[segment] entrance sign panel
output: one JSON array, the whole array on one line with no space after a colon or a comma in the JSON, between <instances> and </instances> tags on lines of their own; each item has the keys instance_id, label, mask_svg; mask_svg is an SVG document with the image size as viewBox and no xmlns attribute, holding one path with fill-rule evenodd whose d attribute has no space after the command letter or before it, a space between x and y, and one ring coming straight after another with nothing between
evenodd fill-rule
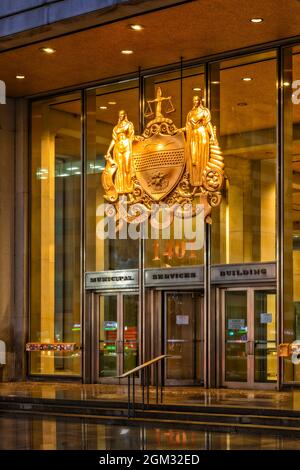
<instances>
[{"instance_id":1,"label":"entrance sign panel","mask_svg":"<svg viewBox=\"0 0 300 470\"><path fill-rule=\"evenodd\" d=\"M212 266L211 271L211 283L236 283L237 281L241 282L258 281L268 280L273 281L276 279L276 263L264 263L254 264L236 264L228 265Z\"/></svg>"},{"instance_id":2,"label":"entrance sign panel","mask_svg":"<svg viewBox=\"0 0 300 470\"><path fill-rule=\"evenodd\" d=\"M85 282L85 289L88 290L120 289L123 288L133 288L138 287L138 269L132 270L105 271L97 272L90 272L86 273Z\"/></svg>"},{"instance_id":3,"label":"entrance sign panel","mask_svg":"<svg viewBox=\"0 0 300 470\"><path fill-rule=\"evenodd\" d=\"M203 268L199 267L182 268L174 269L167 268L157 269L149 269L145 271L145 284L147 287L164 286L179 286L183 285L192 286L200 286L204 281L204 277Z\"/></svg>"}]
</instances>

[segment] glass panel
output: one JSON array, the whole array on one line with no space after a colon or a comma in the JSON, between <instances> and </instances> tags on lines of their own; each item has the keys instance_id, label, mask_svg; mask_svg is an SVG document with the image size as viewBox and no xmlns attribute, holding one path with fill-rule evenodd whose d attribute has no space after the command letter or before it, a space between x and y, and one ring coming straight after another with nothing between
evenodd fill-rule
<instances>
[{"instance_id":1,"label":"glass panel","mask_svg":"<svg viewBox=\"0 0 300 470\"><path fill-rule=\"evenodd\" d=\"M128 116L128 120L133 123L136 135L139 131L139 92L137 79L124 83L120 83L88 90L86 98L87 124L86 123L87 140L86 155L87 153L86 197L86 271L95 271L138 268L139 241L131 239L120 239L117 232L116 238L106 236L104 232L108 230L104 223L104 192L101 181L102 174L106 163L105 156L111 143L113 130L118 122L119 110L125 110ZM113 150L111 153L114 159Z\"/></svg>"},{"instance_id":2,"label":"glass panel","mask_svg":"<svg viewBox=\"0 0 300 470\"><path fill-rule=\"evenodd\" d=\"M276 294L265 291L254 291L254 336L255 372L254 374L255 382L269 382L276 381L277 377L277 354L276 331Z\"/></svg>"},{"instance_id":3,"label":"glass panel","mask_svg":"<svg viewBox=\"0 0 300 470\"><path fill-rule=\"evenodd\" d=\"M192 106L192 99L195 94L199 94L204 101L204 71L202 66L199 67L189 68L183 71L182 89L181 87L180 76L180 71L148 77L145 79L145 100L152 99L156 96L157 88L161 87L164 96L168 97L171 96L174 109L170 114L168 114L171 108L167 99L162 105L162 112L166 117L170 117L178 128L185 126L186 117ZM174 230L175 225L172 220L169 224L166 223L167 217L164 220L166 228L160 231L158 239L152 239L149 237L145 244L145 267L162 267L198 265L203 264L203 249L199 249L193 241L186 238L183 231L175 235ZM193 218L193 231L195 232L196 218ZM149 109L146 101L145 106L146 113ZM155 106L152 102L151 108L154 113ZM150 226L147 233L151 234ZM197 233L201 233L199 228Z\"/></svg>"},{"instance_id":4,"label":"glass panel","mask_svg":"<svg viewBox=\"0 0 300 470\"><path fill-rule=\"evenodd\" d=\"M72 342L80 346L81 331L80 308L80 250L81 164L81 95L77 93L32 103L31 178L31 300L30 341L39 343ZM70 375L80 375L81 365L80 352L43 351L31 353L30 370L31 374Z\"/></svg>"},{"instance_id":5,"label":"glass panel","mask_svg":"<svg viewBox=\"0 0 300 470\"><path fill-rule=\"evenodd\" d=\"M176 357L167 360L167 369L166 378L174 380L186 380L199 381L203 373L203 367L201 367L203 359L203 344L199 331L200 327L201 311L200 297L195 294L189 293L177 293L173 294L167 294L166 303L166 353ZM200 354L202 360L200 364Z\"/></svg>"},{"instance_id":6,"label":"glass panel","mask_svg":"<svg viewBox=\"0 0 300 470\"><path fill-rule=\"evenodd\" d=\"M285 49L284 60L284 77L283 81L284 107L284 159L283 163L284 185L284 206L283 210L284 220L284 264L285 268L283 281L284 285L284 307L283 311L284 319L284 335L283 342L291 344L295 340L300 340L299 316L300 294L300 138L300 86L300 46ZM300 364L294 364L289 356L284 359L284 382L300 382Z\"/></svg>"},{"instance_id":7,"label":"glass panel","mask_svg":"<svg viewBox=\"0 0 300 470\"><path fill-rule=\"evenodd\" d=\"M247 382L247 361L246 346L248 338L247 305L247 291L227 291L225 294L225 380L228 381Z\"/></svg>"},{"instance_id":8,"label":"glass panel","mask_svg":"<svg viewBox=\"0 0 300 470\"><path fill-rule=\"evenodd\" d=\"M213 79L211 88L212 120L216 125L225 162L225 180L222 205L212 211L212 263L217 264L274 261L276 257L276 158L277 154L276 137L277 87L275 52L264 54L254 55L237 59L213 64Z\"/></svg>"},{"instance_id":9,"label":"glass panel","mask_svg":"<svg viewBox=\"0 0 300 470\"><path fill-rule=\"evenodd\" d=\"M112 295L108 296L100 296L100 316L99 357L99 377L110 377L118 375L118 343L119 339L118 328L117 295Z\"/></svg>"},{"instance_id":10,"label":"glass panel","mask_svg":"<svg viewBox=\"0 0 300 470\"><path fill-rule=\"evenodd\" d=\"M139 365L139 348L138 325L138 316L139 308L138 295L123 295L123 323L124 327L123 334L124 353L123 368L124 373L134 368Z\"/></svg>"}]
</instances>

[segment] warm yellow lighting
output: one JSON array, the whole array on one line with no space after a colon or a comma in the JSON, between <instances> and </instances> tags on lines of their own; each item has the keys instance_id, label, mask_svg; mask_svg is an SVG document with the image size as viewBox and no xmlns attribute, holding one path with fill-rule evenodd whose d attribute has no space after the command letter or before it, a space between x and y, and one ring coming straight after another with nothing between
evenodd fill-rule
<instances>
[{"instance_id":1,"label":"warm yellow lighting","mask_svg":"<svg viewBox=\"0 0 300 470\"><path fill-rule=\"evenodd\" d=\"M104 110L108 109L107 108L107 106L99 106L99 109Z\"/></svg>"},{"instance_id":2,"label":"warm yellow lighting","mask_svg":"<svg viewBox=\"0 0 300 470\"><path fill-rule=\"evenodd\" d=\"M56 51L56 49L49 47L44 47L40 49L40 51L46 54L50 55L55 53Z\"/></svg>"},{"instance_id":3,"label":"warm yellow lighting","mask_svg":"<svg viewBox=\"0 0 300 470\"><path fill-rule=\"evenodd\" d=\"M21 79L25 79L25 75L23 74L17 74L16 77L16 79L23 80Z\"/></svg>"},{"instance_id":4,"label":"warm yellow lighting","mask_svg":"<svg viewBox=\"0 0 300 470\"><path fill-rule=\"evenodd\" d=\"M290 85L290 82L286 81L285 82L284 80L283 85L287 87L288 86Z\"/></svg>"},{"instance_id":5,"label":"warm yellow lighting","mask_svg":"<svg viewBox=\"0 0 300 470\"><path fill-rule=\"evenodd\" d=\"M111 105L115 105L118 104L114 101L109 101L108 104Z\"/></svg>"},{"instance_id":6,"label":"warm yellow lighting","mask_svg":"<svg viewBox=\"0 0 300 470\"><path fill-rule=\"evenodd\" d=\"M249 20L253 23L257 23L255 24L261 23L263 22L263 18L251 18L251 20Z\"/></svg>"},{"instance_id":7,"label":"warm yellow lighting","mask_svg":"<svg viewBox=\"0 0 300 470\"><path fill-rule=\"evenodd\" d=\"M249 77L243 77L242 80L248 82L253 80L253 78Z\"/></svg>"},{"instance_id":8,"label":"warm yellow lighting","mask_svg":"<svg viewBox=\"0 0 300 470\"><path fill-rule=\"evenodd\" d=\"M135 31L140 31L144 29L144 27L142 25L138 24L132 24L128 26L130 27L129 28Z\"/></svg>"},{"instance_id":9,"label":"warm yellow lighting","mask_svg":"<svg viewBox=\"0 0 300 470\"><path fill-rule=\"evenodd\" d=\"M121 53L125 55L128 55L133 54L133 51L131 50L122 50Z\"/></svg>"},{"instance_id":10,"label":"warm yellow lighting","mask_svg":"<svg viewBox=\"0 0 300 470\"><path fill-rule=\"evenodd\" d=\"M193 90L196 91L201 91L201 88L199 87L194 87Z\"/></svg>"},{"instance_id":11,"label":"warm yellow lighting","mask_svg":"<svg viewBox=\"0 0 300 470\"><path fill-rule=\"evenodd\" d=\"M221 82L217 81L212 81L211 84L219 84Z\"/></svg>"}]
</instances>

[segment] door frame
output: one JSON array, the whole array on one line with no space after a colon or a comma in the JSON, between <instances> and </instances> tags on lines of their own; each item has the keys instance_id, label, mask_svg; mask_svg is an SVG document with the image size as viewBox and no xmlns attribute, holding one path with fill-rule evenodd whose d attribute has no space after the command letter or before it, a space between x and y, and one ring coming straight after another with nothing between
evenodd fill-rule
<instances>
[{"instance_id":1,"label":"door frame","mask_svg":"<svg viewBox=\"0 0 300 470\"><path fill-rule=\"evenodd\" d=\"M195 355L195 349L198 343L200 346L203 341L203 348L204 354L201 362L201 354L200 357L200 368L202 368L203 374L203 378L205 374L205 344L206 339L205 334L204 301L204 293L203 289L178 289L169 289L163 290L162 303L162 322L163 326L162 331L162 340L163 354L167 354L167 295L176 293L181 294L195 294L199 296L200 300L199 334L200 340L193 340L195 347L193 353ZM164 386L181 386L196 385L203 387L205 383L198 383L191 379L182 380L172 379L167 379L167 363L165 363L164 372ZM165 361L172 360L171 358Z\"/></svg>"},{"instance_id":2,"label":"door frame","mask_svg":"<svg viewBox=\"0 0 300 470\"><path fill-rule=\"evenodd\" d=\"M254 342L254 291L268 291L272 292L277 296L277 291L276 286L247 285L249 286L230 287L232 286L221 288L221 346L220 350L221 354L221 367L222 371L221 378L221 387L244 389L271 390L276 390L278 387L278 380L269 383L265 382L255 382L254 377L254 366L255 354L247 354L247 382L226 381L225 378L226 355L225 346L225 334L226 330L225 319L226 314L225 309L225 293L229 291L247 291L247 326L253 337L250 341L247 336L246 350L249 342ZM278 344L278 320L277 301L276 304L276 344ZM277 378L279 373L278 362L278 357L277 360Z\"/></svg>"},{"instance_id":3,"label":"door frame","mask_svg":"<svg viewBox=\"0 0 300 470\"><path fill-rule=\"evenodd\" d=\"M123 335L124 331L123 324L124 326L124 304L123 299L125 295L134 295L139 297L139 292L135 289L131 289L129 290L115 291L113 290L96 292L94 296L94 305L92 323L92 342L93 346L91 355L92 359L92 367L94 380L93 381L94 383L107 384L127 384L127 378L121 379L116 376L106 377L100 377L99 373L100 369L99 347L100 343L99 337L100 331L100 301L102 297L115 295L117 299L117 318L119 325L118 329L119 339L117 336L117 349L121 340L124 347L124 339ZM141 356L141 327L140 310L138 307L138 323L137 327L138 337L138 364L140 364ZM122 367L120 364L124 356L124 352L117 352L117 367L118 371L117 375L122 374ZM140 374L135 379L136 384L140 384ZM120 334L122 338L120 341Z\"/></svg>"}]
</instances>

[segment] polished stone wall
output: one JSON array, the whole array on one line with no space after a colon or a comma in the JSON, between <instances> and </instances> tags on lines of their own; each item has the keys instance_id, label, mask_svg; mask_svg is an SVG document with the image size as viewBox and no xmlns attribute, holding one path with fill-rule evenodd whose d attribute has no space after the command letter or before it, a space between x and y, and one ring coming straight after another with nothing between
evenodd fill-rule
<instances>
[{"instance_id":1,"label":"polished stone wall","mask_svg":"<svg viewBox=\"0 0 300 470\"><path fill-rule=\"evenodd\" d=\"M26 282L27 230L27 202L28 198L27 175L27 104L25 100L15 100L8 98L6 105L0 105L0 261L0 339L6 343L7 351L7 363L3 370L3 380L21 379L25 373L25 353L26 323L27 314L26 307L27 303L25 294Z\"/></svg>"},{"instance_id":2,"label":"polished stone wall","mask_svg":"<svg viewBox=\"0 0 300 470\"><path fill-rule=\"evenodd\" d=\"M6 343L7 349L7 365L4 369L4 378L10 378L14 367L13 338L11 321L14 309L14 201L14 168L15 138L15 102L11 99L7 99L7 105L0 105L0 261L0 339Z\"/></svg>"}]
</instances>

